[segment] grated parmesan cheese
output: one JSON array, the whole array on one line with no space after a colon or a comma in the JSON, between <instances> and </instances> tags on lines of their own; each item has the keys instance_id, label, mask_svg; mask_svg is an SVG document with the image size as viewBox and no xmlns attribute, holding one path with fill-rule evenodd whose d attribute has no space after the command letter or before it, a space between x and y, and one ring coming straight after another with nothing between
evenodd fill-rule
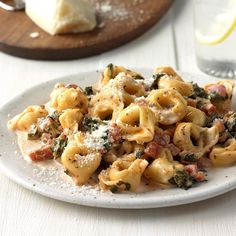
<instances>
[{"instance_id":1,"label":"grated parmesan cheese","mask_svg":"<svg viewBox=\"0 0 236 236\"><path fill-rule=\"evenodd\" d=\"M96 160L97 157L98 156L93 153L90 153L85 156L81 156L80 154L76 154L75 157L76 157L78 161L78 165L81 167L90 166L92 161Z\"/></svg>"},{"instance_id":2,"label":"grated parmesan cheese","mask_svg":"<svg viewBox=\"0 0 236 236\"><path fill-rule=\"evenodd\" d=\"M107 136L108 126L106 125L100 125L98 128L91 133L86 132L85 140L84 142L87 147L93 149L99 150L104 149L104 146L106 142L107 141L103 138Z\"/></svg>"},{"instance_id":3,"label":"grated parmesan cheese","mask_svg":"<svg viewBox=\"0 0 236 236\"><path fill-rule=\"evenodd\" d=\"M148 87L149 89L155 80L153 77L149 77L151 78L146 78L144 81L144 82Z\"/></svg>"}]
</instances>

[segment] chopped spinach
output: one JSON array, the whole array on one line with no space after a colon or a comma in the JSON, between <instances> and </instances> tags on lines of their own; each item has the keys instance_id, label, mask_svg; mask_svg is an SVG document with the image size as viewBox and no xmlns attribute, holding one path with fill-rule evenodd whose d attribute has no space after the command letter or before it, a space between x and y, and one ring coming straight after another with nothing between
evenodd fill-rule
<instances>
[{"instance_id":1,"label":"chopped spinach","mask_svg":"<svg viewBox=\"0 0 236 236\"><path fill-rule=\"evenodd\" d=\"M111 149L111 145L112 145L109 139L109 134L108 129L107 132L100 138L102 138L104 142L103 145L106 150L110 150Z\"/></svg>"},{"instance_id":2,"label":"chopped spinach","mask_svg":"<svg viewBox=\"0 0 236 236\"><path fill-rule=\"evenodd\" d=\"M212 128L213 122L216 118L217 119L222 119L223 118L220 114L216 113L214 113L211 115L206 117L205 126L210 128L211 126Z\"/></svg>"},{"instance_id":3,"label":"chopped spinach","mask_svg":"<svg viewBox=\"0 0 236 236\"><path fill-rule=\"evenodd\" d=\"M164 73L157 73L153 75L154 80L150 87L150 90L157 89L158 89L158 83L159 79L165 75L167 74Z\"/></svg>"},{"instance_id":4,"label":"chopped spinach","mask_svg":"<svg viewBox=\"0 0 236 236\"><path fill-rule=\"evenodd\" d=\"M181 162L188 163L193 163L197 161L197 158L195 154L192 153L188 153L190 154L187 154L181 157Z\"/></svg>"},{"instance_id":5,"label":"chopped spinach","mask_svg":"<svg viewBox=\"0 0 236 236\"><path fill-rule=\"evenodd\" d=\"M109 188L112 193L116 193L123 190L125 191L129 191L131 188L131 184L127 182L120 181L115 185L110 186L110 188Z\"/></svg>"},{"instance_id":6,"label":"chopped spinach","mask_svg":"<svg viewBox=\"0 0 236 236\"><path fill-rule=\"evenodd\" d=\"M144 150L139 150L135 152L135 155L137 159L140 159L144 154Z\"/></svg>"},{"instance_id":7,"label":"chopped spinach","mask_svg":"<svg viewBox=\"0 0 236 236\"><path fill-rule=\"evenodd\" d=\"M32 124L34 125L31 125L28 131L28 132L27 136L28 140L35 140L40 138L42 134L39 130L37 125L36 124Z\"/></svg>"},{"instance_id":8,"label":"chopped spinach","mask_svg":"<svg viewBox=\"0 0 236 236\"><path fill-rule=\"evenodd\" d=\"M131 184L127 182L120 181L116 184L119 186L120 186L124 185L125 187L125 191L129 191L131 187Z\"/></svg>"},{"instance_id":9,"label":"chopped spinach","mask_svg":"<svg viewBox=\"0 0 236 236\"><path fill-rule=\"evenodd\" d=\"M53 153L53 155L55 158L60 157L64 149L67 145L68 141L68 139L63 137L59 137L55 139L53 145L52 144L51 149Z\"/></svg>"},{"instance_id":10,"label":"chopped spinach","mask_svg":"<svg viewBox=\"0 0 236 236\"><path fill-rule=\"evenodd\" d=\"M47 116L57 122L59 122L59 118L60 114L58 111L54 111Z\"/></svg>"},{"instance_id":11,"label":"chopped spinach","mask_svg":"<svg viewBox=\"0 0 236 236\"><path fill-rule=\"evenodd\" d=\"M193 98L194 99L198 97L204 98L206 99L208 98L208 94L206 92L203 88L199 87L197 83L194 83L192 84L193 88L193 93L190 97L189 95L189 98Z\"/></svg>"},{"instance_id":12,"label":"chopped spinach","mask_svg":"<svg viewBox=\"0 0 236 236\"><path fill-rule=\"evenodd\" d=\"M113 77L114 65L111 63L107 65L108 70L109 68L110 79L113 79Z\"/></svg>"},{"instance_id":13,"label":"chopped spinach","mask_svg":"<svg viewBox=\"0 0 236 236\"><path fill-rule=\"evenodd\" d=\"M135 81L136 80L144 80L144 79L141 75L137 74L134 76Z\"/></svg>"},{"instance_id":14,"label":"chopped spinach","mask_svg":"<svg viewBox=\"0 0 236 236\"><path fill-rule=\"evenodd\" d=\"M109 190L113 193L117 193L118 191L118 187L115 185L111 185L113 186L110 186Z\"/></svg>"},{"instance_id":15,"label":"chopped spinach","mask_svg":"<svg viewBox=\"0 0 236 236\"><path fill-rule=\"evenodd\" d=\"M229 132L233 137L236 137L236 113L232 113L229 117L227 117L223 120L225 120L225 125Z\"/></svg>"},{"instance_id":16,"label":"chopped spinach","mask_svg":"<svg viewBox=\"0 0 236 236\"><path fill-rule=\"evenodd\" d=\"M85 87L84 92L87 96L89 96L93 94L93 91L92 86L87 86L89 87Z\"/></svg>"},{"instance_id":17,"label":"chopped spinach","mask_svg":"<svg viewBox=\"0 0 236 236\"><path fill-rule=\"evenodd\" d=\"M84 131L87 131L91 133L93 131L97 129L98 129L98 128L100 124L99 120L89 117L85 117L82 122L82 124Z\"/></svg>"},{"instance_id":18,"label":"chopped spinach","mask_svg":"<svg viewBox=\"0 0 236 236\"><path fill-rule=\"evenodd\" d=\"M186 190L192 187L195 182L194 178L189 175L186 171L177 171L174 177L173 177L169 180L169 184L170 183L177 186L178 187Z\"/></svg>"},{"instance_id":19,"label":"chopped spinach","mask_svg":"<svg viewBox=\"0 0 236 236\"><path fill-rule=\"evenodd\" d=\"M209 92L208 99L212 101L210 102L220 102L224 101L228 99L228 95L224 96L224 97L219 95L216 91L214 91L210 93Z\"/></svg>"}]
</instances>

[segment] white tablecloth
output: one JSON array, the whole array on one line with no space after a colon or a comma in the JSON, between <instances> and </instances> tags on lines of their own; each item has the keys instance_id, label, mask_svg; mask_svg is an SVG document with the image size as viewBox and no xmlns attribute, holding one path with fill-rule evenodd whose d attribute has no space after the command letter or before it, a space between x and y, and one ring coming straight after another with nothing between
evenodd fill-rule
<instances>
[{"instance_id":1,"label":"white tablecloth","mask_svg":"<svg viewBox=\"0 0 236 236\"><path fill-rule=\"evenodd\" d=\"M215 198L200 202L181 206L158 209L140 210L112 210L86 207L65 203L44 197L25 189L11 181L0 173L0 235L6 236L15 235L104 235L177 235L181 236L228 235L236 235L236 190ZM113 63L130 67L145 67L152 68L160 64L168 64L180 70L197 73L202 73L197 69L194 57L192 16L192 5L190 0L176 0L174 6L160 22L144 35L130 43L109 52L97 56L79 60L54 62L25 60L0 53L0 71L1 75L0 98L0 105L2 105L19 93L32 86L41 82L66 75L79 73L81 71L100 69L109 63Z\"/></svg>"}]
</instances>

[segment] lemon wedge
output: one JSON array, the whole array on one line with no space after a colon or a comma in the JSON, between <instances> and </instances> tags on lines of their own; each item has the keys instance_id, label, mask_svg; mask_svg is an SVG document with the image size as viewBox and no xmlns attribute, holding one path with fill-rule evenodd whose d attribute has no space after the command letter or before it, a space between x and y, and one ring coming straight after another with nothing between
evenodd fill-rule
<instances>
[{"instance_id":1,"label":"lemon wedge","mask_svg":"<svg viewBox=\"0 0 236 236\"><path fill-rule=\"evenodd\" d=\"M228 38L229 35L233 32L236 27L236 11L233 10L236 8L232 8L229 11L217 14L211 22L206 22L203 28L205 29L201 29L197 28L195 31L196 38L199 43L210 45L214 45L219 44ZM236 5L236 0L235 2L235 7Z\"/></svg>"}]
</instances>

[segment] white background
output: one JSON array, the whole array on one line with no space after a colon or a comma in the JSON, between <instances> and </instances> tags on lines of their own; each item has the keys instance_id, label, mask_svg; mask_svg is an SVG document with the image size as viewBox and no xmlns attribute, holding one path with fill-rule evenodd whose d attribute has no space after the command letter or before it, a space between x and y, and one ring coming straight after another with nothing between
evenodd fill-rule
<instances>
[{"instance_id":1,"label":"white background","mask_svg":"<svg viewBox=\"0 0 236 236\"><path fill-rule=\"evenodd\" d=\"M215 198L197 203L181 206L158 209L140 210L113 210L85 207L64 203L35 194L14 183L0 173L0 235L6 236L15 235L119 235L173 235L190 236L219 235L236 235L236 190ZM34 61L17 58L0 53L0 74L1 78L0 95L0 105L2 105L19 93L32 86L48 80L70 74L75 74L81 71L101 69L110 62L130 67L145 67L152 68L161 64L169 64L178 69L189 72L202 73L197 69L194 57L194 52L192 14L192 5L190 0L176 0L174 6L160 22L144 35L130 43L102 55L79 60L56 62Z\"/></svg>"}]
</instances>

